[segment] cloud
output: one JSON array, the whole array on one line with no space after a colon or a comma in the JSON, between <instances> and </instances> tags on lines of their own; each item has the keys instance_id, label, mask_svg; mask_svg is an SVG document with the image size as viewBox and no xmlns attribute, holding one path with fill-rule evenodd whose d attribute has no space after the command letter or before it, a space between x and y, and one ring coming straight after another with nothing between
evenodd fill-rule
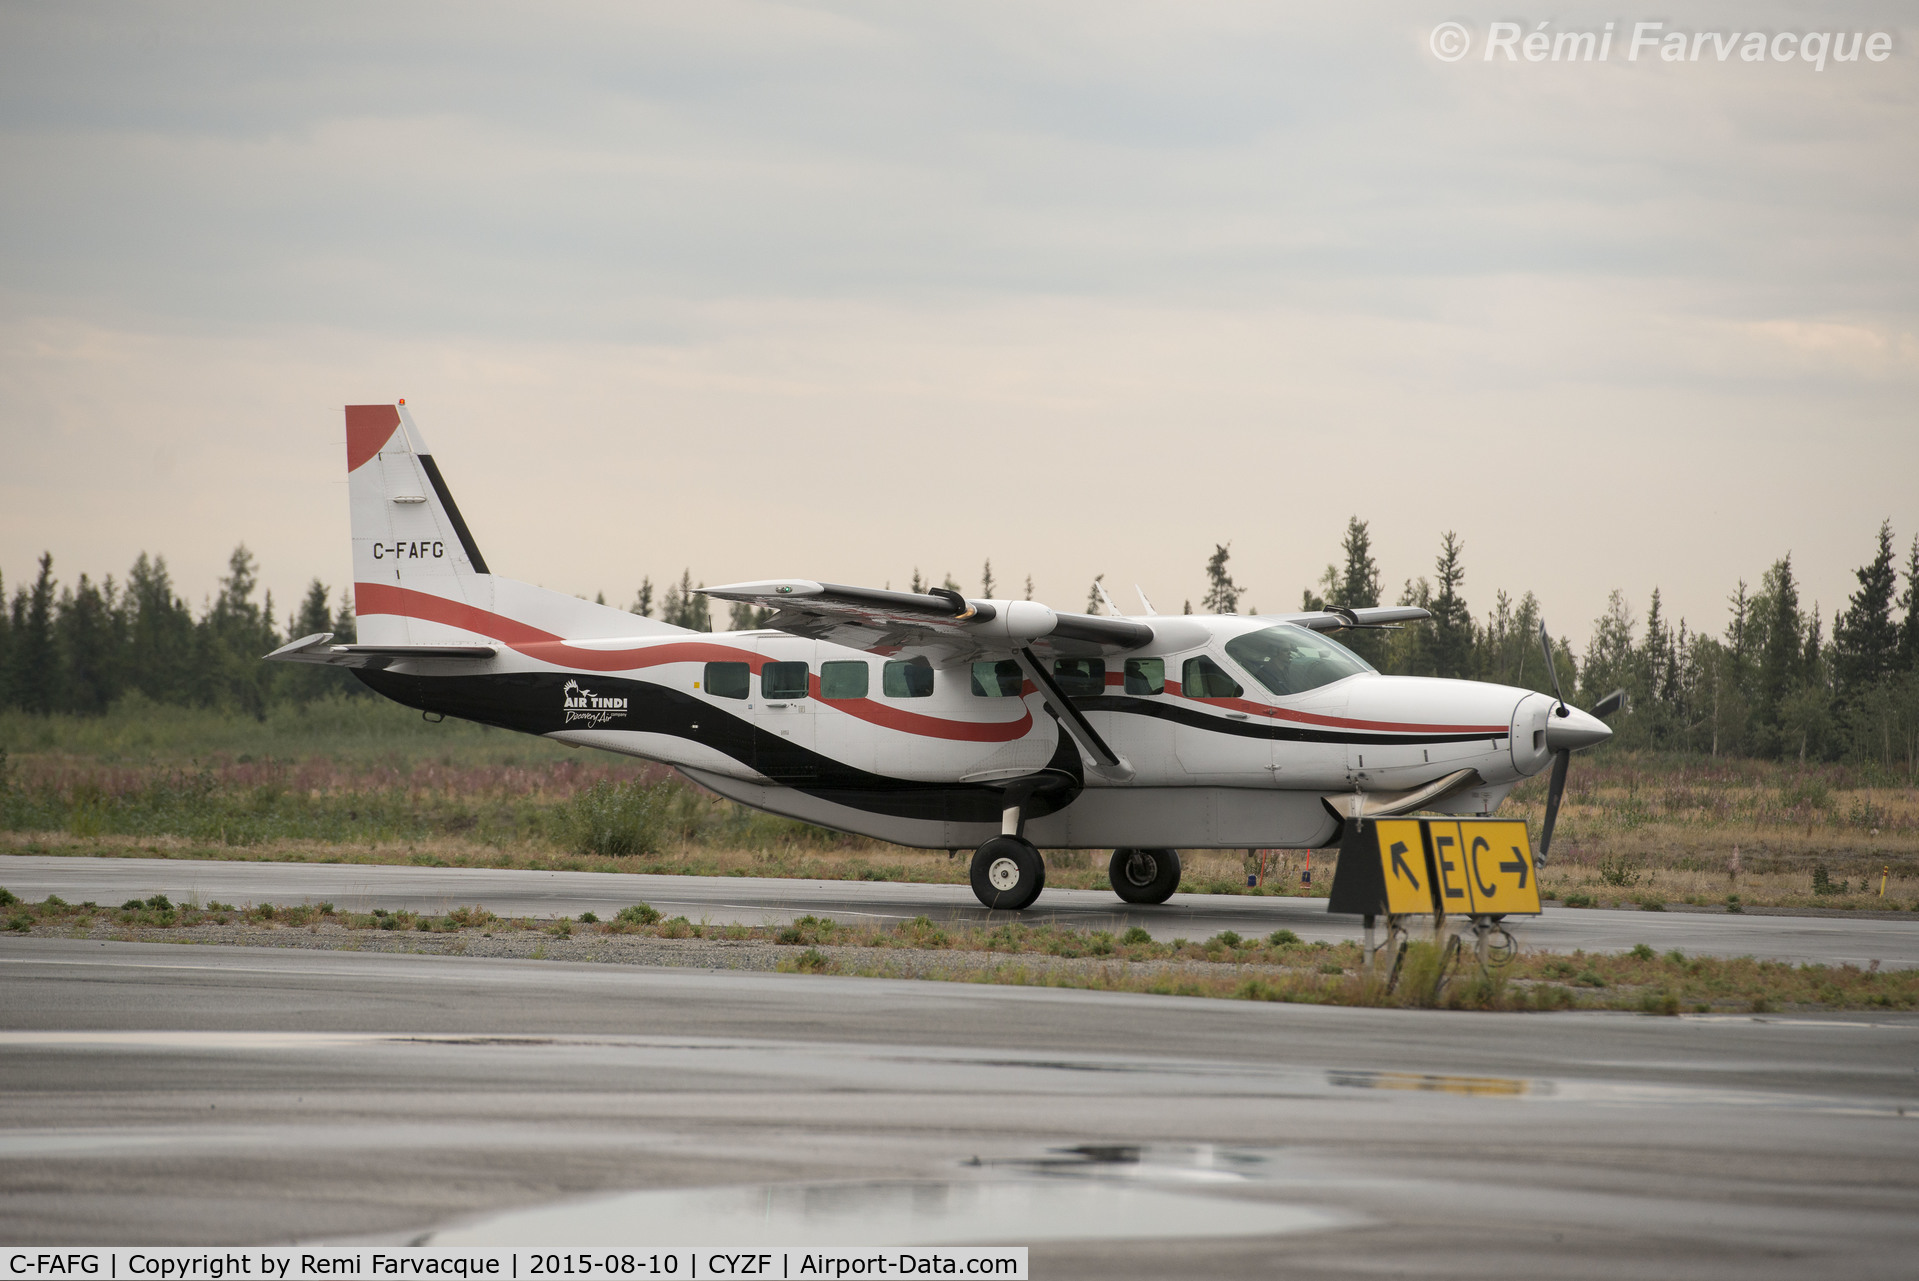
<instances>
[{"instance_id":1,"label":"cloud","mask_svg":"<svg viewBox=\"0 0 1919 1281\"><path fill-rule=\"evenodd\" d=\"M1900 31L1894 59L1849 67L1439 64L1424 44L1435 14L1413 5L1309 13L1252 5L734 4L648 5L28 8L0 13L0 230L0 419L9 465L0 481L0 565L15 583L45 545L70 569L121 569L140 548L168 553L197 594L245 537L281 596L344 572L338 405L407 394L498 565L570 590L618 595L689 565L709 581L782 573L899 582L914 568L971 579L983 557L1071 605L1094 573L1143 582L1161 605L1194 594L1206 550L1227 538L1260 607L1289 607L1332 554L1348 513L1372 518L1393 581L1425 572L1441 529L1467 536L1470 600L1531 586L1575 636L1616 585L1716 625L1723 592L1789 549L1830 612L1882 516L1919 528L1913 401L1914 60L1892 10L1862 5L1829 18ZM1712 8L1734 25L1804 26L1798 8Z\"/></svg>"}]
</instances>

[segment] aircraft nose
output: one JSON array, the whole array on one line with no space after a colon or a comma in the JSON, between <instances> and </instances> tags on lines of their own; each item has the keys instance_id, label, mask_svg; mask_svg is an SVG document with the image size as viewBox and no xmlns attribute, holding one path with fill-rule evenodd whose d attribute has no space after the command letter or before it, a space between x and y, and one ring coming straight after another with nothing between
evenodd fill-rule
<instances>
[{"instance_id":1,"label":"aircraft nose","mask_svg":"<svg viewBox=\"0 0 1919 1281\"><path fill-rule=\"evenodd\" d=\"M1567 706L1562 717L1559 707L1548 715L1545 733L1548 751L1576 750L1606 742L1612 735L1612 730L1603 722L1586 712Z\"/></svg>"}]
</instances>

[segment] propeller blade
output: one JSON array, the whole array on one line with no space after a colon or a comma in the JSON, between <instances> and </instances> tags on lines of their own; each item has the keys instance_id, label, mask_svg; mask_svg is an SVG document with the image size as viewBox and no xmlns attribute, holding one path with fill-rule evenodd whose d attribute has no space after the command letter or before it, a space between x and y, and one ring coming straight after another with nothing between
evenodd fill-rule
<instances>
[{"instance_id":1,"label":"propeller blade","mask_svg":"<svg viewBox=\"0 0 1919 1281\"><path fill-rule=\"evenodd\" d=\"M1554 757L1539 848L1536 861L1540 867L1546 864L1559 808L1563 794L1571 753L1569 749L1554 752Z\"/></svg>"},{"instance_id":2,"label":"propeller blade","mask_svg":"<svg viewBox=\"0 0 1919 1281\"><path fill-rule=\"evenodd\" d=\"M1603 698L1589 710L1589 714L1602 720L1607 719L1625 707L1627 700L1627 691L1620 687Z\"/></svg>"},{"instance_id":3,"label":"propeller blade","mask_svg":"<svg viewBox=\"0 0 1919 1281\"><path fill-rule=\"evenodd\" d=\"M1551 682L1555 700L1559 703L1558 714L1564 716L1565 702L1561 693L1551 642L1546 624L1541 618L1539 635L1542 652Z\"/></svg>"}]
</instances>

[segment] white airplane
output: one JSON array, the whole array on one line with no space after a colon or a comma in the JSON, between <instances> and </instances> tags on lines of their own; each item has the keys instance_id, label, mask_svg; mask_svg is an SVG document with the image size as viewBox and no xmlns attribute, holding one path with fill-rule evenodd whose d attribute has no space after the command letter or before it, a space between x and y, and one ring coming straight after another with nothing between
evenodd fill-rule
<instances>
[{"instance_id":1,"label":"white airplane","mask_svg":"<svg viewBox=\"0 0 1919 1281\"><path fill-rule=\"evenodd\" d=\"M1347 821L1408 813L1491 814L1519 781L1555 763L1540 854L1547 850L1571 751L1605 741L1612 733L1600 719L1536 692L1474 681L1384 676L1325 633L1427 619L1424 609L1397 607L1261 616L1155 614L1125 616L1066 613L1029 600L975 599L941 588L921 595L791 578L713 587L706 596L775 610L765 629L703 634L492 574L403 401L345 408L358 644L333 646L330 633L304 637L266 657L349 667L372 689L409 707L666 763L716 793L763 810L903 845L954 850L974 846L970 884L987 908L1029 907L1046 882L1040 847L1111 849L1110 883L1126 902L1163 903L1180 884L1179 848L1317 848L1337 844Z\"/></svg>"}]
</instances>

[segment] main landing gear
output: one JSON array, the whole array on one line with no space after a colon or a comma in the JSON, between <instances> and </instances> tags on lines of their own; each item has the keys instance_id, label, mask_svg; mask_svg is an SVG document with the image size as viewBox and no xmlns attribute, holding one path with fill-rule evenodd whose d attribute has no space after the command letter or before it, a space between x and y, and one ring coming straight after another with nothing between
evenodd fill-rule
<instances>
[{"instance_id":1,"label":"main landing gear","mask_svg":"<svg viewBox=\"0 0 1919 1281\"><path fill-rule=\"evenodd\" d=\"M970 863L970 882L977 899L989 909L1019 911L1029 907L1045 888L1046 866L1036 846L1022 835L1025 796L1009 794L1003 811L1002 832L979 846ZM1178 851L1164 848L1122 848L1114 851L1109 866L1109 880L1124 901L1135 904L1163 904L1177 889L1182 874Z\"/></svg>"},{"instance_id":2,"label":"main landing gear","mask_svg":"<svg viewBox=\"0 0 1919 1281\"><path fill-rule=\"evenodd\" d=\"M1162 904L1177 890L1181 875L1181 865L1177 851L1172 849L1121 848L1115 850L1109 864L1109 880L1116 893L1129 904Z\"/></svg>"}]
</instances>

